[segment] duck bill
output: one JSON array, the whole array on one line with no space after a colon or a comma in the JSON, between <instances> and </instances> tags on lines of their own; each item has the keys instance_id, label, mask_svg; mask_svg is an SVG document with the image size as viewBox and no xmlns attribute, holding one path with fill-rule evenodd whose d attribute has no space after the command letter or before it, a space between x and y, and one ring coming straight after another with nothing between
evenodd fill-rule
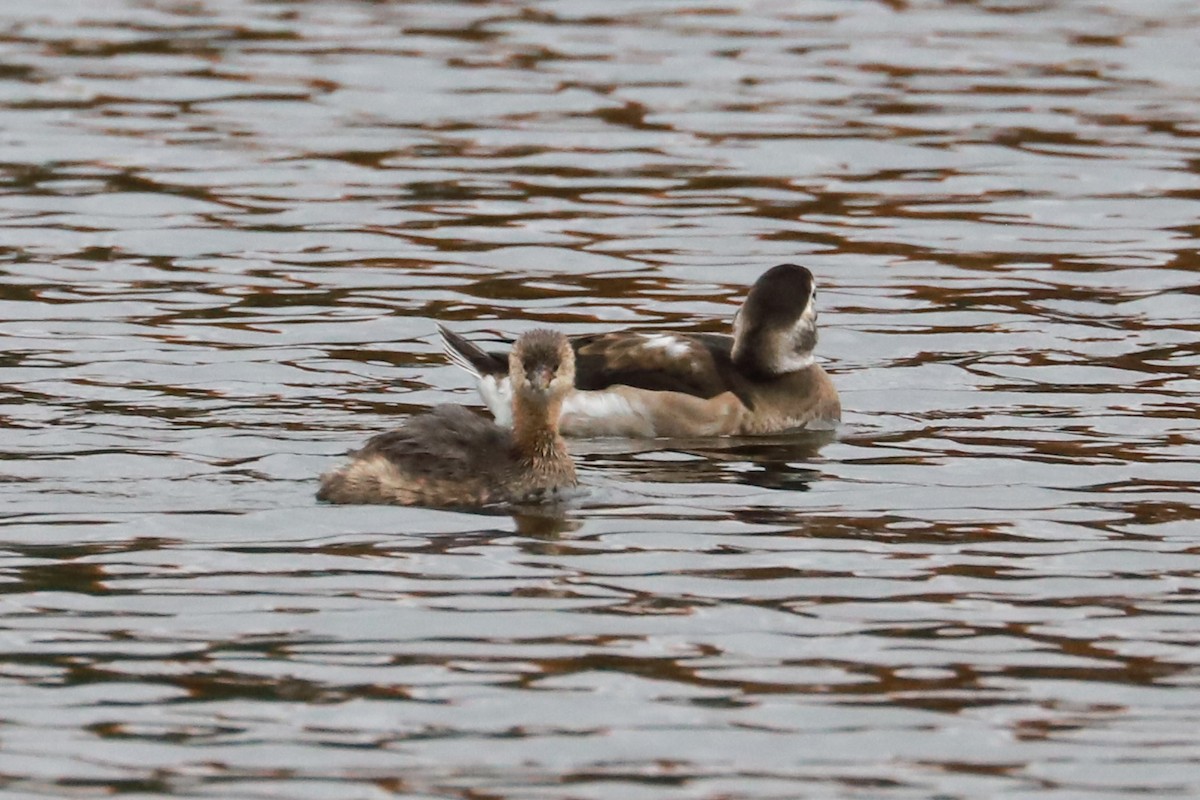
<instances>
[{"instance_id":1,"label":"duck bill","mask_svg":"<svg viewBox=\"0 0 1200 800\"><path fill-rule=\"evenodd\" d=\"M550 384L553 379L554 375L553 371L547 367L538 367L528 372L527 375L531 387L541 392L545 392L549 390Z\"/></svg>"}]
</instances>

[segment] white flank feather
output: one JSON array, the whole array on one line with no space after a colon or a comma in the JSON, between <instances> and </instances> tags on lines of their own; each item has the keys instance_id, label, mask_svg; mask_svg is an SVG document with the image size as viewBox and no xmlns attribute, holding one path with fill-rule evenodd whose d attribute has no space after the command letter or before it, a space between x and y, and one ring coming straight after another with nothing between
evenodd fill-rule
<instances>
[{"instance_id":1,"label":"white flank feather","mask_svg":"<svg viewBox=\"0 0 1200 800\"><path fill-rule=\"evenodd\" d=\"M500 379L493 376L478 377L478 384L479 392L485 404L491 412L496 423L503 427L511 427L513 423L512 411L513 393L510 379L506 376Z\"/></svg>"}]
</instances>

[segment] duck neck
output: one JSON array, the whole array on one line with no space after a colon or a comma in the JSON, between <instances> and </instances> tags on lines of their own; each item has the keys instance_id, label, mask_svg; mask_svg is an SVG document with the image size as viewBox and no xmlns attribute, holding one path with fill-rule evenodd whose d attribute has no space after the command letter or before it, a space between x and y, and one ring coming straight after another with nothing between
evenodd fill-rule
<instances>
[{"instance_id":1,"label":"duck neck","mask_svg":"<svg viewBox=\"0 0 1200 800\"><path fill-rule=\"evenodd\" d=\"M815 325L798 326L790 331L756 331L736 337L732 351L732 362L742 371L764 377L775 377L804 369L815 363L813 351L817 339Z\"/></svg>"},{"instance_id":2,"label":"duck neck","mask_svg":"<svg viewBox=\"0 0 1200 800\"><path fill-rule=\"evenodd\" d=\"M559 420L562 404L562 398L555 398L546 400L517 396L513 411L513 442L518 455L527 462L533 462L556 459L565 455L565 445L559 433Z\"/></svg>"}]
</instances>

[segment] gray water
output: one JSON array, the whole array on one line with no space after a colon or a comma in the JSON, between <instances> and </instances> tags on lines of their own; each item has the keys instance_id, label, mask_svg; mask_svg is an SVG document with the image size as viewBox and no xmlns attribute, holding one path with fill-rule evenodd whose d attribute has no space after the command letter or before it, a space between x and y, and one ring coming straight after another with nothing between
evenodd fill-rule
<instances>
[{"instance_id":1,"label":"gray water","mask_svg":"<svg viewBox=\"0 0 1200 800\"><path fill-rule=\"evenodd\" d=\"M1008 798L1195 797L1200 794L1200 495L1200 256L1200 10L1190 1L630 2L591 0L452 3L11 0L0 7L0 269L0 791L7 797L352 798ZM753 278L785 260L808 265L819 278L823 361L841 391L846 416L835 441L582 442L575 450L588 495L559 516L317 505L314 477L368 436L438 402L478 403L465 375L445 363L433 334L436 319L476 336L546 324L574 334L618 327L723 332Z\"/></svg>"}]
</instances>

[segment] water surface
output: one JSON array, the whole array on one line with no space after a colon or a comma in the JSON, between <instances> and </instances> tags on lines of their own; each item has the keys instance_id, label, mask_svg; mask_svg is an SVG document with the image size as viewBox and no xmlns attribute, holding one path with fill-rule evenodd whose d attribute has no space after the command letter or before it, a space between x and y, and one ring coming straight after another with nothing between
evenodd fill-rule
<instances>
[{"instance_id":1,"label":"water surface","mask_svg":"<svg viewBox=\"0 0 1200 800\"><path fill-rule=\"evenodd\" d=\"M0 784L6 797L425 798L1084 798L1200 795L1198 570L1200 119L1199 12L1187 2L477 2L13 2L0 8L0 577ZM477 402L464 375L445 363L433 334L434 319L476 336L548 324L575 334L615 327L724 332L748 285L768 266L803 262L819 276L823 361L841 390L846 417L837 438L582 444L575 449L589 495L561 516L318 506L314 478L367 436L439 401Z\"/></svg>"}]
</instances>

